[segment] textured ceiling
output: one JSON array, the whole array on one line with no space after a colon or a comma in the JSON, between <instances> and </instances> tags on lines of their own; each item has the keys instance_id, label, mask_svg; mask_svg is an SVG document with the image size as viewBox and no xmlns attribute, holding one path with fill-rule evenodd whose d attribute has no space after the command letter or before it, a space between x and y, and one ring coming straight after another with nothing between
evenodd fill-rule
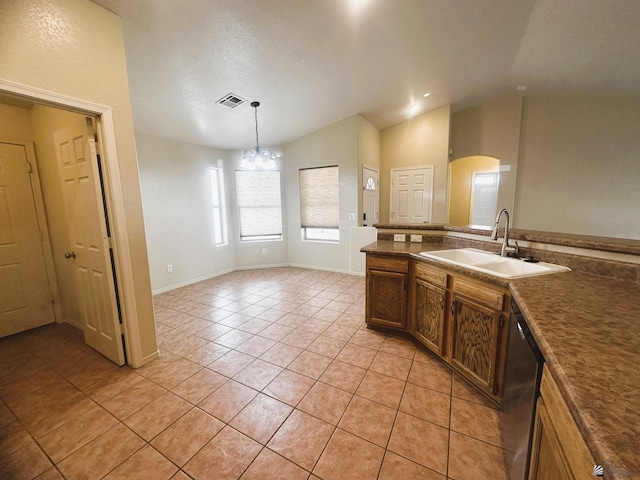
<instances>
[{"instance_id":1,"label":"textured ceiling","mask_svg":"<svg viewBox=\"0 0 640 480\"><path fill-rule=\"evenodd\" d=\"M459 107L498 92L526 84L528 94L551 93L640 94L640 34L640 1L636 0L188 0L92 0L122 17L132 104L136 130L173 139L225 149L250 148L255 142L254 116L249 102L259 100L260 143L265 146L280 145L358 112L382 130L414 115L449 104ZM215 101L231 91L248 102L232 110L216 105Z\"/></svg>"}]
</instances>

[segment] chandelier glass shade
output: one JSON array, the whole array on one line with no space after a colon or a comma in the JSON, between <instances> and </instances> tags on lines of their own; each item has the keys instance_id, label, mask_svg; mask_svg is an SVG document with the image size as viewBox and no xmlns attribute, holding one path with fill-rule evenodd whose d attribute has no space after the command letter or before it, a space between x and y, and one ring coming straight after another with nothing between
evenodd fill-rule
<instances>
[{"instance_id":1,"label":"chandelier glass shade","mask_svg":"<svg viewBox=\"0 0 640 480\"><path fill-rule=\"evenodd\" d=\"M243 157L240 168L253 170L258 169L268 170L269 169L275 169L276 165L275 161L276 157L270 150L261 150L259 143L257 108L260 104L259 102L255 101L250 104L255 110L256 144L256 146L252 149L248 149L244 150Z\"/></svg>"}]
</instances>

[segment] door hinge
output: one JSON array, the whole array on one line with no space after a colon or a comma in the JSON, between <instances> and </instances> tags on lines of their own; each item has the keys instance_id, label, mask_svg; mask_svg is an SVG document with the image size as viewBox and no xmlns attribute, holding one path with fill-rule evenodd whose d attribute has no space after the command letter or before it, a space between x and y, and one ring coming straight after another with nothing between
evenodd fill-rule
<instances>
[{"instance_id":1,"label":"door hinge","mask_svg":"<svg viewBox=\"0 0 640 480\"><path fill-rule=\"evenodd\" d=\"M498 386L497 383L494 382L492 390L492 392L494 395L497 394L498 390Z\"/></svg>"},{"instance_id":2,"label":"door hinge","mask_svg":"<svg viewBox=\"0 0 640 480\"><path fill-rule=\"evenodd\" d=\"M28 168L28 173L32 173L33 171L32 165L30 161L26 160L26 161Z\"/></svg>"},{"instance_id":3,"label":"door hinge","mask_svg":"<svg viewBox=\"0 0 640 480\"><path fill-rule=\"evenodd\" d=\"M122 335L124 335L123 323L119 323L119 333Z\"/></svg>"},{"instance_id":4,"label":"door hinge","mask_svg":"<svg viewBox=\"0 0 640 480\"><path fill-rule=\"evenodd\" d=\"M504 327L504 322L505 324L504 317L503 315L502 315L500 315L499 326L500 328Z\"/></svg>"},{"instance_id":5,"label":"door hinge","mask_svg":"<svg viewBox=\"0 0 640 480\"><path fill-rule=\"evenodd\" d=\"M105 240L105 244L107 248L112 249L112 244L111 237L106 237Z\"/></svg>"}]
</instances>

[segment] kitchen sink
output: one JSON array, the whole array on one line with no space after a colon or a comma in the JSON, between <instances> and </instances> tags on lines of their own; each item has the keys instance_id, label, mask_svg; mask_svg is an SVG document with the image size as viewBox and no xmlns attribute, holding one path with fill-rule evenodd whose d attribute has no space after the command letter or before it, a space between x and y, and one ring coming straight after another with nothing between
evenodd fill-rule
<instances>
[{"instance_id":1,"label":"kitchen sink","mask_svg":"<svg viewBox=\"0 0 640 480\"><path fill-rule=\"evenodd\" d=\"M503 257L493 253L471 248L462 248L419 253L424 257L433 259L460 266L502 278L511 279L569 271L569 268L564 266L542 262L528 262L522 259Z\"/></svg>"}]
</instances>

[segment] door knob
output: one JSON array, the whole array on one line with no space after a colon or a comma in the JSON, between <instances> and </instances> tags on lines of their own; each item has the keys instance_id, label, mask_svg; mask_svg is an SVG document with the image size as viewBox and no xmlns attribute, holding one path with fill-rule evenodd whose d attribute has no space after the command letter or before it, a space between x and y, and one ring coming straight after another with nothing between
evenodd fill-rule
<instances>
[{"instance_id":1,"label":"door knob","mask_svg":"<svg viewBox=\"0 0 640 480\"><path fill-rule=\"evenodd\" d=\"M65 253L64 255L66 259L74 258L75 260L76 256L75 252L72 251L72 252Z\"/></svg>"}]
</instances>

